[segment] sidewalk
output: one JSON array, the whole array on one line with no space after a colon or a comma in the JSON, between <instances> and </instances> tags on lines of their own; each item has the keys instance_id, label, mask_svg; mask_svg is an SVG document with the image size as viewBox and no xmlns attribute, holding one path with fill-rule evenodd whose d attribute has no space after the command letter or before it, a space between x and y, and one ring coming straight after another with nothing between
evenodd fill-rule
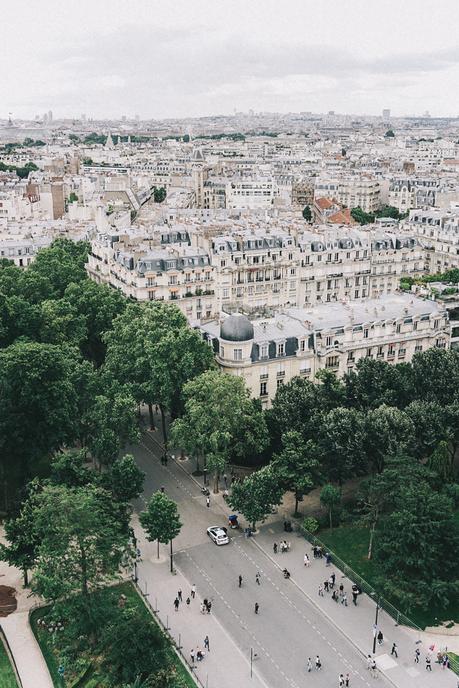
<instances>
[{"instance_id":1,"label":"sidewalk","mask_svg":"<svg viewBox=\"0 0 459 688\"><path fill-rule=\"evenodd\" d=\"M17 610L8 616L0 619L0 624L4 632L11 650L23 688L53 688L53 684L44 658L30 626L28 616L30 608L36 603L36 599L29 597L30 590L22 588L22 575L20 571L4 562L0 561L0 583L15 588L18 605ZM0 541L5 542L3 535L3 529L0 529Z\"/></svg>"},{"instance_id":2,"label":"sidewalk","mask_svg":"<svg viewBox=\"0 0 459 688\"><path fill-rule=\"evenodd\" d=\"M196 662L194 672L204 688L267 688L265 682L258 676L255 662L253 668L253 678L250 677L250 657L245 657L213 615L201 614L200 607L202 601L197 591L196 598L188 605L184 602L190 594L191 583L176 568L176 575L170 574L169 565L168 548L161 545L159 564L156 558L156 543L151 543L145 540L144 533L140 527L134 527L143 559L138 565L138 584L143 593L147 593L146 599L153 610L158 609L157 614L161 621L165 625L176 642L182 646L182 653L190 665L190 650L199 648L206 653L203 662ZM180 604L179 611L175 612L173 602L180 588L183 592L183 603ZM207 634L210 641L210 653L204 649L204 639Z\"/></svg>"},{"instance_id":3,"label":"sidewalk","mask_svg":"<svg viewBox=\"0 0 459 688\"><path fill-rule=\"evenodd\" d=\"M373 626L375 619L376 606L374 601L365 594L359 595L357 607L352 604L351 583L333 564L327 567L324 558L314 560L310 543L297 533L284 533L282 523L264 525L253 539L254 545L262 549L266 555L281 568L287 567L291 574L291 582L299 587L302 591L361 652L365 656L372 653L373 637ZM401 688L456 688L459 679L451 670L444 670L435 663L437 649L443 649L448 643L448 639L441 645L436 645L434 651L430 653L432 662L432 673L425 670L425 658L429 648L423 634L401 626L396 626L394 620L385 612L379 609L378 626L384 636L384 642L380 647L377 643L375 656L378 667L394 685ZM329 577L333 571L336 575L336 590L342 582L348 598L348 606L333 601L329 592L320 597L317 590ZM273 543L284 539L291 542L291 551L283 554L273 555ZM421 649L420 664L414 664L415 648ZM392 657L390 654L393 641L397 644L398 658ZM310 567L304 567L303 559L305 552L309 555L311 563Z\"/></svg>"}]
</instances>

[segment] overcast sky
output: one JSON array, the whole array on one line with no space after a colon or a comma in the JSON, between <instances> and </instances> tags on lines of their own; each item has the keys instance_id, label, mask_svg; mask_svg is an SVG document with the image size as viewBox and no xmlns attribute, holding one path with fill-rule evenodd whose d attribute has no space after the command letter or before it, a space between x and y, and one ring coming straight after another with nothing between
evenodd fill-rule
<instances>
[{"instance_id":1,"label":"overcast sky","mask_svg":"<svg viewBox=\"0 0 459 688\"><path fill-rule=\"evenodd\" d=\"M428 109L432 116L459 115L459 0L160 0L39 0L0 0L0 117L33 117L50 109L58 116L118 117L139 114L141 118L180 117L232 113L234 109L277 112L302 111L380 114L382 108L389 107L394 115L421 114Z\"/></svg>"}]
</instances>

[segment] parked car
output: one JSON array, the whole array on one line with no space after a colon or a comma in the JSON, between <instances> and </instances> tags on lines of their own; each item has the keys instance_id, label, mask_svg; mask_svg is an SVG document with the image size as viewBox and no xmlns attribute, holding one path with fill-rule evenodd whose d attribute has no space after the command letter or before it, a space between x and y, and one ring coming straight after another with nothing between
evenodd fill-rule
<instances>
[{"instance_id":1,"label":"parked car","mask_svg":"<svg viewBox=\"0 0 459 688\"><path fill-rule=\"evenodd\" d=\"M227 533L227 529L224 527L217 526L213 526L206 529L208 535L216 545L224 545L229 543L229 538Z\"/></svg>"}]
</instances>

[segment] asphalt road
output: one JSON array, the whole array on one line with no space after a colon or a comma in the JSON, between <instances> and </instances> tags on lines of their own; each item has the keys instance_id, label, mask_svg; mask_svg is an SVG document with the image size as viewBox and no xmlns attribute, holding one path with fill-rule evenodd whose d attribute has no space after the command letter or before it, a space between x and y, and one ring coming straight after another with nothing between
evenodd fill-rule
<instances>
[{"instance_id":1,"label":"asphalt road","mask_svg":"<svg viewBox=\"0 0 459 688\"><path fill-rule=\"evenodd\" d=\"M210 541L206 534L208 525L226 525L226 514L211 497L211 506L207 509L205 499L196 483L174 462L170 461L166 468L159 463L160 446L154 436L144 436L139 446L130 449L146 476L144 497L164 486L167 494L177 502L183 524L182 532L175 542L175 565L191 584L196 583L199 595L213 600L212 612L246 657L252 649L258 654L257 670L270 688L298 687L308 685L323 687L339 686L339 673L349 673L351 687L369 686L375 683L366 668L366 663L362 655L344 635L327 619L292 581L285 580L280 570L250 539L246 539L239 531L232 531L230 545L218 547ZM306 672L308 656L314 662L316 655L320 656L322 667L321 671ZM257 585L254 578L258 570L261 574L261 585ZM379 675L378 685L388 685L384 677ZM238 587L238 574L243 576L242 588ZM260 605L259 614L254 613L255 601ZM136 506L141 508L143 499Z\"/></svg>"}]
</instances>

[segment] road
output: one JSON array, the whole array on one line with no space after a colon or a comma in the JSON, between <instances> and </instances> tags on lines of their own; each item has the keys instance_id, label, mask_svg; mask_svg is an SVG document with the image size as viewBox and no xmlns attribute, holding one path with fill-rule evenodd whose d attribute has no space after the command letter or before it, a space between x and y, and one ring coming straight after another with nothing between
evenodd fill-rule
<instances>
[{"instance_id":1,"label":"road","mask_svg":"<svg viewBox=\"0 0 459 688\"><path fill-rule=\"evenodd\" d=\"M154 434L146 434L138 447L129 448L146 475L144 498L164 485L166 492L178 505L183 526L182 531L175 542L175 565L190 584L196 583L199 596L213 600L212 612L240 651L241 658L249 656L251 647L258 654L257 669L268 688L299 687L309 683L319 687L338 685L339 673L349 673L352 687L369 686L371 680L363 655L302 591L293 581L286 581L277 565L250 539L244 538L240 531L232 531L230 545L218 547L205 536L208 525L225 525L225 514L218 501L211 497L211 506L207 509L204 497L195 483L177 463L170 461L167 467L161 466L158 458L162 452ZM306 666L308 656L314 661L317 654L321 657L322 671L308 674ZM256 584L255 575L258 570L261 574L261 585ZM255 601L260 605L259 615L254 614ZM243 578L242 588L237 587L239 573ZM389 685L381 675L380 685ZM142 507L143 498L135 507Z\"/></svg>"}]
</instances>

